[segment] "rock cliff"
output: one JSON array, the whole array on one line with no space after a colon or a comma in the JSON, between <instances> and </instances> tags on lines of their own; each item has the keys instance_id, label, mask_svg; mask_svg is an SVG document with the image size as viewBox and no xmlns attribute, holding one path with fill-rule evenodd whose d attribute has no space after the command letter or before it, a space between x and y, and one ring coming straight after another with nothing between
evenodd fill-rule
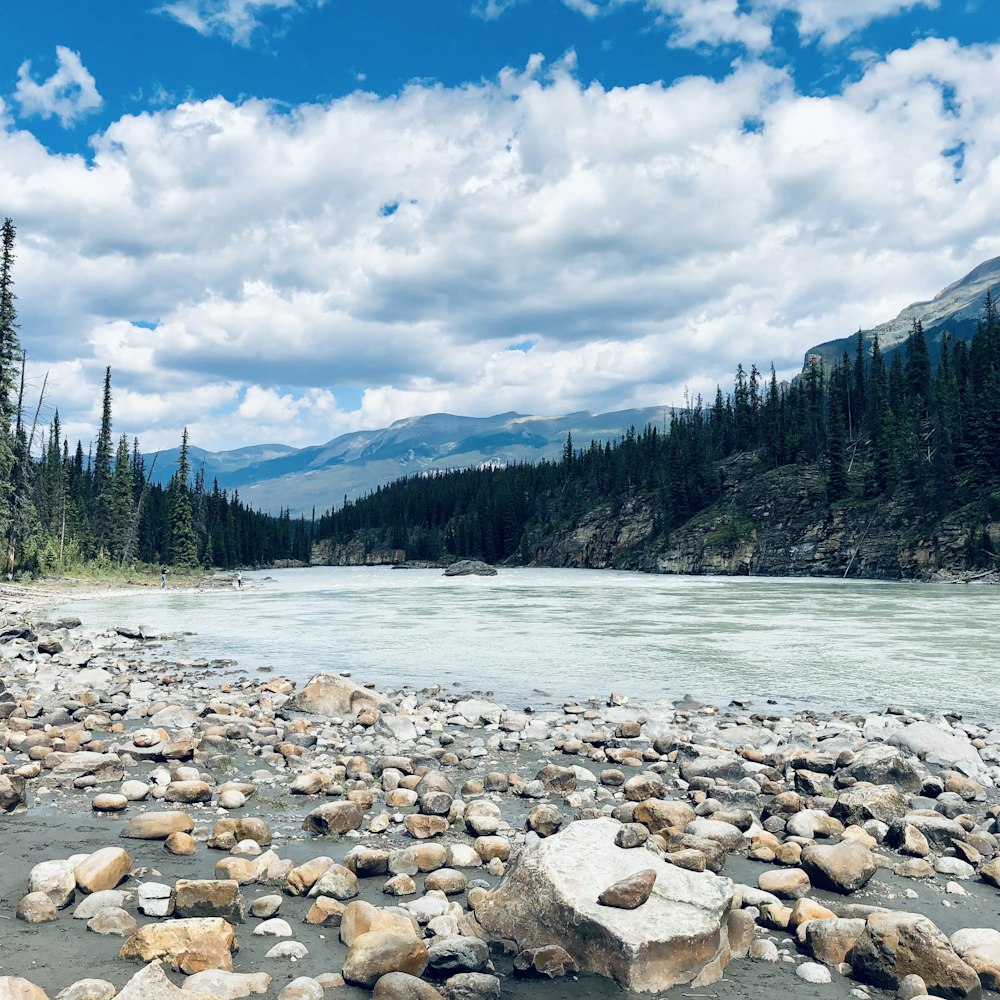
<instances>
[{"instance_id":1,"label":"rock cliff","mask_svg":"<svg viewBox=\"0 0 1000 1000\"><path fill-rule=\"evenodd\" d=\"M970 542L977 546L985 530L994 550L1000 549L1000 522L983 522L979 509L963 508L935 524L916 524L896 505L879 502L829 504L825 498L825 477L816 466L794 466L764 472L756 456L743 454L722 466L723 498L669 534L658 533L654 505L646 498L634 498L616 510L605 506L586 513L573 528L536 541L529 547L528 560L532 565L629 569L660 573L789 576L845 576L879 579L927 579L968 572Z\"/></svg>"}]
</instances>

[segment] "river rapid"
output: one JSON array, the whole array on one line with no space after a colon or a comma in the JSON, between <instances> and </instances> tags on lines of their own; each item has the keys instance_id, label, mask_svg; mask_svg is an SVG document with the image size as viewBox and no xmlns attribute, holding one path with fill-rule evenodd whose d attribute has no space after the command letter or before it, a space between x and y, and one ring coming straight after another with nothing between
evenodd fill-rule
<instances>
[{"instance_id":1,"label":"river rapid","mask_svg":"<svg viewBox=\"0 0 1000 1000\"><path fill-rule=\"evenodd\" d=\"M586 570L504 569L495 577L444 578L440 570L326 567L246 573L243 590L145 590L75 601L58 612L78 614L89 627L128 625L175 636L158 653L186 659L234 659L243 673L265 666L301 682L319 670L343 671L380 689L431 686L486 693L512 707L547 708L569 699L620 692L641 700L693 698L725 705L738 698L760 711L770 699L780 707L863 710L897 704L930 714L948 708L985 722L1000 722L995 675L1000 666L999 592L989 587L803 579L683 577Z\"/></svg>"}]
</instances>

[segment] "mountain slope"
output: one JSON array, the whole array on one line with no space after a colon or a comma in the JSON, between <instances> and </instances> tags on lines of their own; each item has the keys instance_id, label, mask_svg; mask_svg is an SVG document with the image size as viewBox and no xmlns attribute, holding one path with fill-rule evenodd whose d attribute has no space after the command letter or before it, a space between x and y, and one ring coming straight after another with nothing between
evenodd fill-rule
<instances>
[{"instance_id":1,"label":"mountain slope","mask_svg":"<svg viewBox=\"0 0 1000 1000\"><path fill-rule=\"evenodd\" d=\"M894 318L862 333L866 342L870 342L876 334L884 353L888 353L905 341L912 329L913 323L918 320L922 323L932 358L936 359L940 349L941 338L945 332L956 339L971 340L983 311L984 300L988 289L995 299L1000 295L1000 256L983 262L962 278L946 287L930 300L913 303L905 308ZM853 353L857 333L814 346L807 351L805 357L807 364L811 357L821 358L828 368L842 357L844 352Z\"/></svg>"},{"instance_id":2,"label":"mountain slope","mask_svg":"<svg viewBox=\"0 0 1000 1000\"><path fill-rule=\"evenodd\" d=\"M191 447L189 456L194 470L202 468L209 489L214 479L226 491L238 490L242 499L256 508L275 513L289 507L293 515L337 507L346 495L351 500L401 477L435 471L559 458L570 433L577 447L617 439L634 426L638 431L651 423L661 428L670 415L669 407L652 407L597 414L582 411L554 417L524 415L511 411L487 417L470 417L439 413L400 420L385 428L347 433L324 444L298 449L272 444L214 453ZM166 483L177 468L178 448L157 455L153 479Z\"/></svg>"}]
</instances>

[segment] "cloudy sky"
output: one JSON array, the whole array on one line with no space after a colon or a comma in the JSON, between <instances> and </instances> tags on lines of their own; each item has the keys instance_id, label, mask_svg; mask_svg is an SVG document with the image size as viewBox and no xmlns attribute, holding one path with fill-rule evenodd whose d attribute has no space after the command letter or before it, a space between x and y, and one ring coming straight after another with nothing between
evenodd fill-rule
<instances>
[{"instance_id":1,"label":"cloudy sky","mask_svg":"<svg viewBox=\"0 0 1000 1000\"><path fill-rule=\"evenodd\" d=\"M882 322L1000 252L1000 31L991 0L36 0L6 5L0 47L0 212L18 225L17 304L34 386L49 372L49 404L57 406L72 441L93 438L104 367L113 366L115 430L138 435L146 451L174 445L187 424L193 443L214 450L270 441L301 445L433 410L482 415L508 410L546 414L673 403L729 382L738 361L793 371L810 345Z\"/></svg>"}]
</instances>

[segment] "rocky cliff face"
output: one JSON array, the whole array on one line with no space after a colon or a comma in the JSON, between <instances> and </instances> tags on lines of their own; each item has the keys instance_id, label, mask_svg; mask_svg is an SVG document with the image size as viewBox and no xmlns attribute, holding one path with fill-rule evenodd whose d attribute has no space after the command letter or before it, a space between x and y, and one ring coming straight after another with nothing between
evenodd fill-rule
<instances>
[{"instance_id":1,"label":"rocky cliff face","mask_svg":"<svg viewBox=\"0 0 1000 1000\"><path fill-rule=\"evenodd\" d=\"M405 561L406 555L405 550L381 547L369 548L362 539L356 538L345 544L334 544L329 540L323 540L314 544L311 551L310 566L357 566L398 565Z\"/></svg>"},{"instance_id":2,"label":"rocky cliff face","mask_svg":"<svg viewBox=\"0 0 1000 1000\"><path fill-rule=\"evenodd\" d=\"M792 467L762 473L755 456L739 456L722 467L724 494L719 502L666 536L656 532L655 510L647 500L632 500L617 511L604 506L589 513L571 530L535 544L529 554L533 565L631 569L662 573L791 576L845 576L876 579L929 579L939 575L959 574L967 571L969 539L984 529L973 511L960 511L930 528L912 524L895 505L846 503L830 506L825 499L825 478L816 467ZM1000 522L984 525L995 549L1000 547Z\"/></svg>"}]
</instances>

